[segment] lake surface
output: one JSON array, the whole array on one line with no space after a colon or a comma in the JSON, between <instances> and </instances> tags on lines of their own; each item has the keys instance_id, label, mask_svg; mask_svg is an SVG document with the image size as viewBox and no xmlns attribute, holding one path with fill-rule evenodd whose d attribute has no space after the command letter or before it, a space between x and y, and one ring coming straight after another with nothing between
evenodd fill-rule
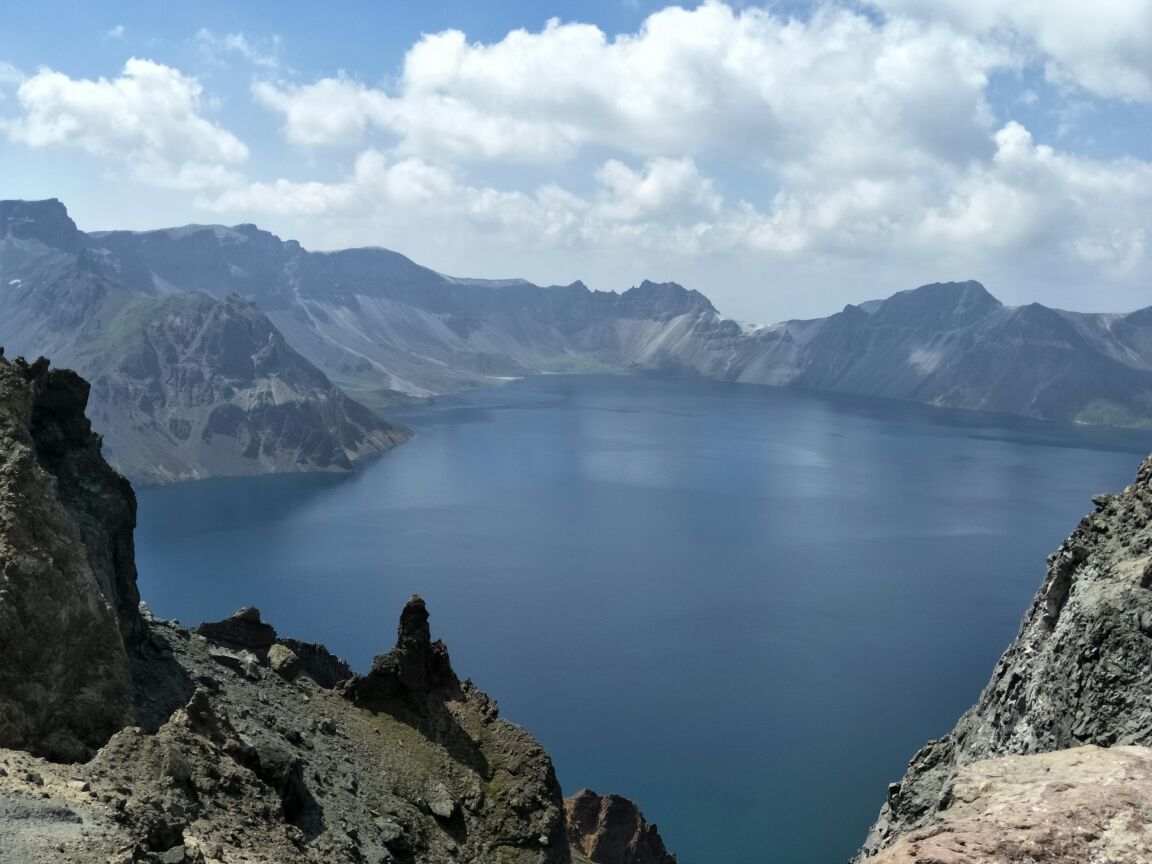
<instances>
[{"instance_id":1,"label":"lake surface","mask_svg":"<svg viewBox=\"0 0 1152 864\"><path fill-rule=\"evenodd\" d=\"M947 731L978 694L1044 575L1045 559L1091 507L1090 494L1124 487L1152 445L1152 433L1084 428L881 401L703 382L600 376L538 377L396 413L418 436L350 477L316 475L209 481L141 492L137 541L142 593L157 614L195 624L255 603L282 634L326 644L364 671L373 655L392 646L399 610L412 592L427 598L434 637L446 639L457 670L499 700L503 716L527 727L550 750L566 794L585 785L635 798L685 864L826 864L847 860L918 745Z\"/></svg>"}]
</instances>

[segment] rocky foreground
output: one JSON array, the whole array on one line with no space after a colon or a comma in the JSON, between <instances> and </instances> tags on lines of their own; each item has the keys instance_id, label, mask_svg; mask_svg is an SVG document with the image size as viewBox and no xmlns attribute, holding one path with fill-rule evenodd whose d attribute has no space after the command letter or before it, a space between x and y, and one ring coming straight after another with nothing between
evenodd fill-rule
<instances>
[{"instance_id":1,"label":"rocky foreground","mask_svg":"<svg viewBox=\"0 0 1152 864\"><path fill-rule=\"evenodd\" d=\"M890 786L887 800L860 856L885 863L970 864L977 862L1102 862L1138 864L1152 860L1152 628L1152 461L1150 457L1140 468L1135 482L1117 495L1096 496L1096 508L1050 558L1047 577L1023 621L1018 636L1003 655L981 697L946 737L927 743L913 759L903 780Z\"/></svg>"},{"instance_id":2,"label":"rocky foreground","mask_svg":"<svg viewBox=\"0 0 1152 864\"><path fill-rule=\"evenodd\" d=\"M87 387L77 375L38 364L0 360L0 862L71 864L181 864L323 862L483 862L487 864L669 864L675 860L632 803L583 791L565 803L549 757L526 731L500 718L494 701L454 674L444 643L432 641L424 602L415 596L402 611L395 648L377 657L370 672L359 676L321 646L280 638L253 608L195 629L153 619L139 602L133 553L135 499L129 484L105 463L84 414Z\"/></svg>"}]
</instances>

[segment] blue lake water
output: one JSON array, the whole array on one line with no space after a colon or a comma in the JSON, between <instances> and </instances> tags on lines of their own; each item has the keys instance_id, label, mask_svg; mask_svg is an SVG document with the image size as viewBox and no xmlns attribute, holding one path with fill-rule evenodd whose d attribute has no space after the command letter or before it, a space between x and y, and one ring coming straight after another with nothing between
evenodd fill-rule
<instances>
[{"instance_id":1,"label":"blue lake water","mask_svg":"<svg viewBox=\"0 0 1152 864\"><path fill-rule=\"evenodd\" d=\"M704 382L603 376L555 376L524 380L393 414L413 428L418 437L351 476L309 475L209 481L141 492L138 554L142 593L157 614L195 624L252 603L285 635L324 643L362 670L393 642L398 612L412 592L428 599L434 636L446 640L458 671L498 699L504 716L529 728L551 753L566 794L586 785L636 798L683 864L842 863L855 851L886 792L921 742L944 733L977 696L1044 575L1045 558L1090 508L1091 493L1122 488L1152 445L1152 432L1091 429L882 401Z\"/></svg>"}]
</instances>

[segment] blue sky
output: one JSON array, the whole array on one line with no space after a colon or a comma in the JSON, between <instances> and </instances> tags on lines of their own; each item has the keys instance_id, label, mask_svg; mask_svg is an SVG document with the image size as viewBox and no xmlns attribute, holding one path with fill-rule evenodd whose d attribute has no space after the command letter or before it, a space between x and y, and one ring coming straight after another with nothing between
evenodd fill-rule
<instances>
[{"instance_id":1,"label":"blue sky","mask_svg":"<svg viewBox=\"0 0 1152 864\"><path fill-rule=\"evenodd\" d=\"M1008 303L1039 301L1074 309L1125 310L1152 303L1152 8L1146 0L832 0L822 3L707 3L679 5L618 1L595 3L10 3L0 5L0 196L59 197L83 229L154 227L191 222L253 222L315 249L385 245L446 273L563 283L579 278L598 289L622 289L645 278L672 279L705 291L728 314L753 321L826 314L846 304L935 280L977 278Z\"/></svg>"}]
</instances>

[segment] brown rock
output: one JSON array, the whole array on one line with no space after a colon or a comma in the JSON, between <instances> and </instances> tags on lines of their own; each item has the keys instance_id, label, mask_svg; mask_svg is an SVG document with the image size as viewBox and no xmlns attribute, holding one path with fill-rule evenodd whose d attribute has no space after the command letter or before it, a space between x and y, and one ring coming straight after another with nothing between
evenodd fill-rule
<instances>
[{"instance_id":1,"label":"brown rock","mask_svg":"<svg viewBox=\"0 0 1152 864\"><path fill-rule=\"evenodd\" d=\"M866 860L869 864L949 864L1068 864L1097 861L1112 864L1143 864L1152 859L1152 822L1147 818L1148 804L1152 799L1152 750L1142 747L1117 747L1110 749L1088 746L1038 755L1005 757L972 763L959 771L947 807L936 814L928 826L908 833L889 848Z\"/></svg>"},{"instance_id":2,"label":"brown rock","mask_svg":"<svg viewBox=\"0 0 1152 864\"><path fill-rule=\"evenodd\" d=\"M937 812L946 805L955 777L969 764L1000 756L1053 752L1087 744L1152 746L1152 664L1148 664L1152 616L1152 581L1147 576L1152 566L1152 457L1140 466L1135 481L1115 496L1096 496L1096 507L1048 560L1047 576L1023 620L1017 636L1001 658L978 701L947 735L924 746L913 758L895 793L890 793L864 843L860 857L877 853L909 832L931 824Z\"/></svg>"},{"instance_id":3,"label":"brown rock","mask_svg":"<svg viewBox=\"0 0 1152 864\"><path fill-rule=\"evenodd\" d=\"M566 822L570 842L574 854L586 856L594 864L675 864L677 857L667 852L655 825L647 822L635 804L626 798L614 795L601 796L591 790L585 789L564 800Z\"/></svg>"}]
</instances>

